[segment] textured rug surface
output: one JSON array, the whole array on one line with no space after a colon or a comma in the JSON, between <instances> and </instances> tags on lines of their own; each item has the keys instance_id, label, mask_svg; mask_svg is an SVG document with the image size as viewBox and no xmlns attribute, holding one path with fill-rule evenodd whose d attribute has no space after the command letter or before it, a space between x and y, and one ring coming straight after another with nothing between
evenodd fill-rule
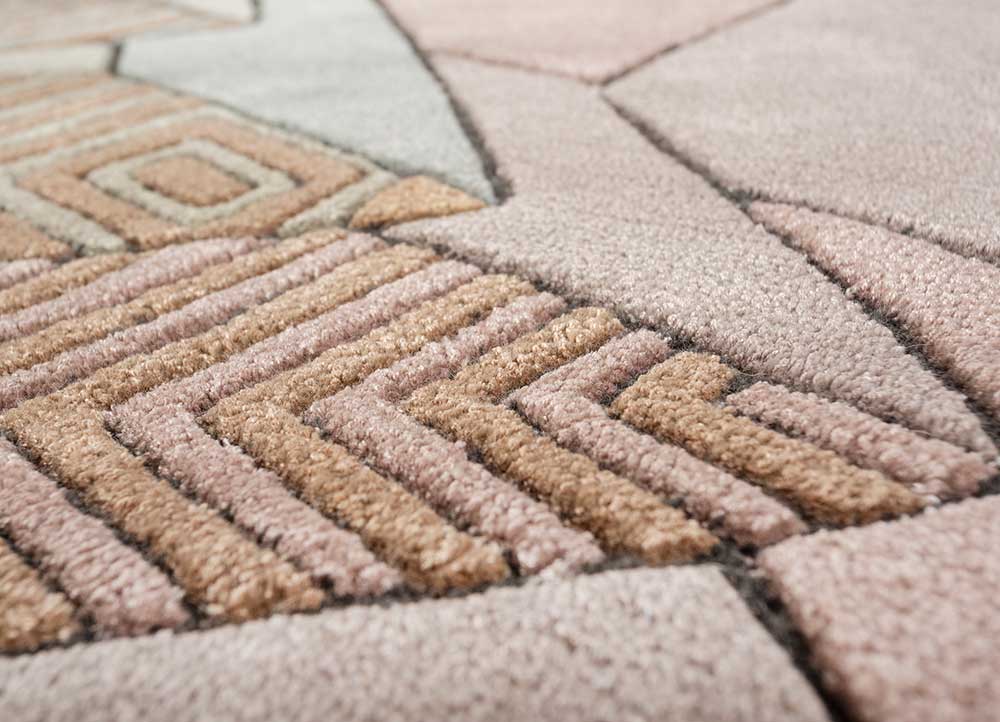
<instances>
[{"instance_id":1,"label":"textured rug surface","mask_svg":"<svg viewBox=\"0 0 1000 722\"><path fill-rule=\"evenodd\" d=\"M1000 147L989 2L885 8L815 2L601 3L312 2L64 0L4 3L0 49L0 718L22 720L585 720L991 722L1000 703L1000 502L1000 284L995 147ZM866 60L834 72L825 62L855 51ZM895 19L910 12L920 29L901 36Z\"/></svg>"}]
</instances>

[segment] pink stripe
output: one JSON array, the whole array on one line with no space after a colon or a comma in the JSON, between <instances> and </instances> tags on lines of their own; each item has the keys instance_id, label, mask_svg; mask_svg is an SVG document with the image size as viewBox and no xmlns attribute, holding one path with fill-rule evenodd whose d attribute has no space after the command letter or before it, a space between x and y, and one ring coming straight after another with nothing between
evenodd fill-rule
<instances>
[{"instance_id":1,"label":"pink stripe","mask_svg":"<svg viewBox=\"0 0 1000 722\"><path fill-rule=\"evenodd\" d=\"M54 578L66 594L90 616L102 632L115 635L144 633L157 628L179 626L189 617L181 604L183 593L160 571L145 561L139 553L119 541L111 530L96 519L81 512L69 503L57 485L22 457L10 442L0 438L0 524L18 548L38 562L46 575Z\"/></svg>"},{"instance_id":2,"label":"pink stripe","mask_svg":"<svg viewBox=\"0 0 1000 722\"><path fill-rule=\"evenodd\" d=\"M19 283L42 273L55 267L54 263L47 259L35 258L8 262L0 265L0 291L4 290Z\"/></svg>"},{"instance_id":3,"label":"pink stripe","mask_svg":"<svg viewBox=\"0 0 1000 722\"><path fill-rule=\"evenodd\" d=\"M126 302L152 288L198 274L207 266L229 261L254 249L273 242L265 239L244 238L211 240L170 247L150 254L124 268L104 275L91 283L50 300L8 315L0 317L0 341L24 336L63 319L77 317L94 310Z\"/></svg>"},{"instance_id":4,"label":"pink stripe","mask_svg":"<svg viewBox=\"0 0 1000 722\"><path fill-rule=\"evenodd\" d=\"M196 413L203 412L222 399L240 390L257 384L286 369L299 365L338 344L385 323L425 299L436 297L482 273L472 266L454 261L444 261L374 290L365 297L336 308L310 321L288 329L277 335L262 341L224 362L216 364L191 376L173 381L132 399L116 408L116 412L150 413L163 406L177 405Z\"/></svg>"},{"instance_id":5,"label":"pink stripe","mask_svg":"<svg viewBox=\"0 0 1000 722\"><path fill-rule=\"evenodd\" d=\"M277 473L256 466L251 458L235 447L221 444L202 429L193 415L228 395L311 358L336 345L359 337L422 302L440 295L480 274L476 268L455 262L443 262L375 290L367 296L261 342L225 362L136 397L108 413L108 423L119 432L122 441L159 465L160 473L178 481L185 490L232 514L236 523L254 532L261 541L308 570L313 576L333 583L337 593L345 595L380 594L401 583L399 572L378 561L355 534L346 531L290 494Z\"/></svg>"},{"instance_id":6,"label":"pink stripe","mask_svg":"<svg viewBox=\"0 0 1000 722\"><path fill-rule=\"evenodd\" d=\"M177 406L158 408L154 414L141 416L124 413L115 425L121 441L156 465L159 474L177 481L185 492L232 515L233 522L253 533L259 543L273 548L282 556L294 562L317 580L331 583L337 594L347 596L378 595L398 586L402 580L398 572L377 560L355 534L342 529L311 507L295 498L273 471L256 467L253 461L236 447L221 444L202 429L193 415Z\"/></svg>"},{"instance_id":7,"label":"pink stripe","mask_svg":"<svg viewBox=\"0 0 1000 722\"><path fill-rule=\"evenodd\" d=\"M464 365L494 347L507 344L555 317L565 309L565 303L553 296L545 294L519 299L496 311L480 324L464 329L452 338L430 344L415 355L371 375L364 383L314 403L306 417L374 466L384 469L412 491L422 496L449 518L455 518L511 549L522 569L533 574L543 569L574 570L603 560L603 555L590 534L566 527L550 509L468 459L466 451L413 419L393 405L423 385L447 378Z\"/></svg>"},{"instance_id":8,"label":"pink stripe","mask_svg":"<svg viewBox=\"0 0 1000 722\"><path fill-rule=\"evenodd\" d=\"M842 455L856 465L880 471L908 485L920 494L943 498L967 496L976 492L980 482L997 472L995 468L983 462L979 454L969 452L943 441L922 436L899 425L885 422L841 402L828 401L813 394L804 394L762 382L726 398L726 403L744 414Z\"/></svg>"},{"instance_id":9,"label":"pink stripe","mask_svg":"<svg viewBox=\"0 0 1000 722\"><path fill-rule=\"evenodd\" d=\"M267 301L292 288L308 282L361 255L385 247L379 240L366 236L355 235L304 256L282 267L205 297L145 324L123 330L88 345L68 350L50 361L14 373L0 380L0 410L8 409L27 399L56 390L103 367L109 366L131 355L150 352L166 345L202 332L225 321L246 309Z\"/></svg>"},{"instance_id":10,"label":"pink stripe","mask_svg":"<svg viewBox=\"0 0 1000 722\"><path fill-rule=\"evenodd\" d=\"M533 422L569 449L586 454L610 470L638 481L657 493L680 496L686 510L694 517L720 527L738 542L764 546L806 529L805 525L793 512L755 487L695 458L679 447L663 444L610 417L598 400L609 397L622 385L668 356L671 351L666 341L653 332L640 331L609 342L598 350L547 374L531 385L515 392L509 399Z\"/></svg>"}]
</instances>

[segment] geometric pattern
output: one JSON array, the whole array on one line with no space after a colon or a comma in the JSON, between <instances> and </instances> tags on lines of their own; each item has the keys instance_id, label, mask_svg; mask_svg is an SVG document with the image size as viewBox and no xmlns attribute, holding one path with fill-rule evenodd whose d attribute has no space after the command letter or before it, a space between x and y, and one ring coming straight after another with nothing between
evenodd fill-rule
<instances>
[{"instance_id":1,"label":"geometric pattern","mask_svg":"<svg viewBox=\"0 0 1000 722\"><path fill-rule=\"evenodd\" d=\"M439 48L427 67L378 4L354 0L335 10L315 1L255 8L268 21L145 46L158 78L199 98L121 77L113 38L134 28L108 8L145 7L150 26L213 26L212 14L250 7L241 0L109 0L93 12L70 0L59 16L16 3L15 30L0 30L0 514L0 706L18 718L46 720L272 719L385 718L544 719L827 720L992 719L998 576L996 417L1000 408L995 263L898 218L926 209L904 175L875 182L902 214L878 227L796 202L814 181L789 185L790 196L732 196L684 158L631 112L660 114L654 96L687 108L690 83L647 89L624 113L615 83L595 88L674 33L688 40L739 10L678 1L668 7L671 27L620 22L631 49L601 29L567 2L539 10L509 2L470 39L433 13L396 1L419 42ZM566 17L568 37L531 40L515 19ZM341 57L323 48L322 18L343 17ZM253 43L226 58L227 39L261 28L280 42ZM76 64L115 73L24 74ZM402 178L352 153L364 149L392 161ZM943 204L974 186L936 183ZM441 181L471 183L495 208ZM368 139L382 133L399 151L378 152ZM881 122L912 142L919 127ZM347 153L301 136L304 131L354 150ZM885 116L885 96L857 110ZM262 91L283 116L250 99ZM783 17L779 7L745 28ZM468 11L442 0L448 18ZM446 111L440 126L425 100ZM780 158L765 177L784 177ZM946 48L950 27L934 24Z\"/></svg>"},{"instance_id":2,"label":"geometric pattern","mask_svg":"<svg viewBox=\"0 0 1000 722\"><path fill-rule=\"evenodd\" d=\"M5 588L31 599L53 584L46 604L0 594L6 651L33 650L44 644L239 621L384 595L443 594L535 575L573 576L612 563L660 565L708 558L721 539L746 547L764 547L819 525L840 526L891 518L973 492L992 469L974 454L923 436L910 439L911 448L942 460L935 478L916 478L878 460L844 453L822 432L801 436L780 410L804 407L779 386L769 395L711 355L676 351L653 331L629 331L603 308L577 308L510 275L494 275L406 244L390 246L375 237L327 229L289 238L214 239L98 259L130 258L59 294L44 293L44 280L72 264L42 272L30 281L39 292L1 317L0 430L0 533L31 565L4 562ZM907 431L850 408L890 441ZM212 121L186 126L218 137L232 124ZM169 132L127 147L149 147L175 139Z\"/></svg>"},{"instance_id":3,"label":"geometric pattern","mask_svg":"<svg viewBox=\"0 0 1000 722\"><path fill-rule=\"evenodd\" d=\"M420 43L439 49L426 66L379 6L360 0L333 11L309 0L281 13L235 0L111 0L95 5L67 0L60 13L41 13L16 0L10 27L0 30L0 86L0 657L0 700L20 719L213 719L352 718L585 719L814 720L992 719L998 574L996 429L1000 398L997 271L988 256L899 220L882 227L763 197L730 197L615 104L619 92L547 73L606 83L672 38L682 43L763 3L637 5L632 12L672 24L623 22L621 38L601 30L621 9L583 13L564 2L540 10L516 1L480 14L470 35L441 20L468 11L447 0L432 10L393 0ZM191 43L220 58L205 73L275 98L290 59L304 70L280 95L288 124L358 150L381 131L401 149L392 162L440 174L399 177L363 158L240 115L271 112L236 98L231 109L102 72L26 76L16 69L79 63L79 50L101 50L113 68L120 34L158 27L221 28ZM226 59L226 17L257 16L255 28L294 39L294 49ZM440 180L453 177L456 148L487 196L512 194L493 208ZM344 57L329 54L300 23L343 17ZM311 126L308 116L334 100L345 113ZM904 209L913 205L880 176L876 185ZM454 116L468 112L483 137L461 132ZM569 36L531 38L555 18ZM164 57L174 79L203 72ZM385 100L408 111L381 125ZM452 106L433 70L442 71L456 95ZM372 129L351 113L357 107L376 116ZM379 83L351 56L379 65ZM463 213L461 217L403 227L397 224ZM445 113L437 131L428 97ZM224 93L177 82L216 100ZM359 137L325 133L339 123ZM525 17L545 22L521 34Z\"/></svg>"},{"instance_id":4,"label":"geometric pattern","mask_svg":"<svg viewBox=\"0 0 1000 722\"><path fill-rule=\"evenodd\" d=\"M357 206L394 181L396 177L365 160L253 122L192 98L182 97L148 86L97 73L24 80L12 79L0 85L0 126L6 120L12 131L0 140L0 205L7 210L0 227L4 238L23 235L25 229L39 238L21 257L53 256L52 244L65 245L84 253L151 249L202 238L245 235L291 235L326 226L347 224Z\"/></svg>"}]
</instances>

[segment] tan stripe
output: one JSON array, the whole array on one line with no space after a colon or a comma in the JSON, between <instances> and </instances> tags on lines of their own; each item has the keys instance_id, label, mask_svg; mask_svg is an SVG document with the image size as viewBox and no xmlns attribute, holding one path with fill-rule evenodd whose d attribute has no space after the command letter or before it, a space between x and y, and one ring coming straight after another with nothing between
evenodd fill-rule
<instances>
[{"instance_id":1,"label":"tan stripe","mask_svg":"<svg viewBox=\"0 0 1000 722\"><path fill-rule=\"evenodd\" d=\"M248 183L204 160L190 155L178 155L165 157L138 167L131 174L134 179L146 187L162 195L190 206L203 207L227 202L253 189Z\"/></svg>"},{"instance_id":2,"label":"tan stripe","mask_svg":"<svg viewBox=\"0 0 1000 722\"><path fill-rule=\"evenodd\" d=\"M199 106L203 102L195 98L174 96L156 92L139 104L78 123L70 130L56 132L24 142L0 146L0 163L6 163L29 156L45 153L94 137L137 125L155 118Z\"/></svg>"},{"instance_id":3,"label":"tan stripe","mask_svg":"<svg viewBox=\"0 0 1000 722\"><path fill-rule=\"evenodd\" d=\"M206 414L202 420L214 433L234 441L259 463L276 471L309 503L357 532L382 558L401 569L412 586L438 591L472 587L504 578L510 573L499 547L458 531L405 489L368 468L344 447L323 441L317 430L302 423L298 417L308 406L419 350L427 342L445 337L513 298L535 291L529 284L506 276L483 276L371 333L360 340L331 349L313 361L228 398Z\"/></svg>"},{"instance_id":4,"label":"tan stripe","mask_svg":"<svg viewBox=\"0 0 1000 722\"><path fill-rule=\"evenodd\" d=\"M274 300L251 309L222 326L216 327L198 336L170 344L152 354L135 356L98 371L88 378L58 391L50 397L61 397L72 403L108 408L172 379L190 375L281 331L361 296L376 287L419 269L437 258L431 251L400 245L388 250L368 255L338 268L306 286L291 290ZM28 400L8 415L27 410L44 399Z\"/></svg>"},{"instance_id":5,"label":"tan stripe","mask_svg":"<svg viewBox=\"0 0 1000 722\"><path fill-rule=\"evenodd\" d=\"M260 250L216 267L209 268L196 277L184 279L164 287L154 288L128 303L97 310L82 317L65 320L34 334L0 345L0 373L8 373L46 361L66 350L106 336L116 331L153 320L160 316L216 291L226 288L246 279L272 270L308 252L321 248L337 238L335 234L319 234L283 242L276 246Z\"/></svg>"},{"instance_id":6,"label":"tan stripe","mask_svg":"<svg viewBox=\"0 0 1000 722\"><path fill-rule=\"evenodd\" d=\"M62 99L53 97L44 107L34 111L20 113L4 122L0 122L0 135L10 134L44 124L69 118L79 113L111 103L153 92L154 87L121 82L110 78L83 95Z\"/></svg>"},{"instance_id":7,"label":"tan stripe","mask_svg":"<svg viewBox=\"0 0 1000 722\"><path fill-rule=\"evenodd\" d=\"M416 392L404 406L416 419L468 444L483 456L485 462L547 501L571 522L592 532L608 550L636 555L651 563L685 560L707 552L716 542L714 536L634 483L601 469L587 457L563 449L549 439L539 435L512 410L495 405L503 396L558 366L595 349L624 330L619 322L605 310L581 309L556 320L538 332L486 354L481 361L463 370L452 380L435 383Z\"/></svg>"},{"instance_id":8,"label":"tan stripe","mask_svg":"<svg viewBox=\"0 0 1000 722\"><path fill-rule=\"evenodd\" d=\"M61 93L83 88L103 82L111 76L95 74L93 75L74 75L59 77L41 84L33 84L29 87L22 90L3 93L0 97L0 109L6 109Z\"/></svg>"},{"instance_id":9,"label":"tan stripe","mask_svg":"<svg viewBox=\"0 0 1000 722\"><path fill-rule=\"evenodd\" d=\"M73 618L73 606L61 593L50 592L32 567L28 566L4 540L0 538L0 652L18 652L29 651L47 643L67 640L79 629Z\"/></svg>"},{"instance_id":10,"label":"tan stripe","mask_svg":"<svg viewBox=\"0 0 1000 722\"><path fill-rule=\"evenodd\" d=\"M473 322L493 308L517 297L536 292L529 283L506 275L489 275L477 279L442 298L404 315L389 325L371 332L360 341L332 348L309 363L286 372L233 396L219 404L215 412L225 415L227 404L244 402L265 403L273 401L292 413L301 414L316 400L333 394L378 369L416 352L432 338L441 338Z\"/></svg>"},{"instance_id":11,"label":"tan stripe","mask_svg":"<svg viewBox=\"0 0 1000 722\"><path fill-rule=\"evenodd\" d=\"M59 259L66 258L72 255L72 251L67 244L49 237L28 223L9 213L0 211L0 261L9 261L27 258L38 258Z\"/></svg>"},{"instance_id":12,"label":"tan stripe","mask_svg":"<svg viewBox=\"0 0 1000 722\"><path fill-rule=\"evenodd\" d=\"M104 274L120 269L142 257L138 254L118 253L78 259L0 292L0 314L11 313L54 298L71 289L83 286Z\"/></svg>"},{"instance_id":13,"label":"tan stripe","mask_svg":"<svg viewBox=\"0 0 1000 722\"><path fill-rule=\"evenodd\" d=\"M698 457L756 481L794 503L817 521L841 525L866 522L915 511L923 507L923 501L904 487L875 472L854 467L835 454L802 441L789 438L712 404L731 384L736 373L713 355L681 353L656 366L620 395L609 408L626 422L663 440L679 444Z\"/></svg>"},{"instance_id":14,"label":"tan stripe","mask_svg":"<svg viewBox=\"0 0 1000 722\"><path fill-rule=\"evenodd\" d=\"M242 536L237 529L204 506L187 499L168 483L156 477L136 458L115 441L104 427L103 412L49 397L14 415L0 417L3 428L49 472L82 495L85 501L165 564L193 602L201 605L205 613L240 621L281 611L316 608L322 602L323 593L311 585L307 576Z\"/></svg>"}]
</instances>

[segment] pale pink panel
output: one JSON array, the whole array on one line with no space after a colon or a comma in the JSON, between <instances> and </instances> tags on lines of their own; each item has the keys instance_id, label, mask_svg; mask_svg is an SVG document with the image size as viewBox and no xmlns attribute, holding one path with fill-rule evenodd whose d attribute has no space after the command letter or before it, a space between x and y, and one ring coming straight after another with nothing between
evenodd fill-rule
<instances>
[{"instance_id":1,"label":"pale pink panel","mask_svg":"<svg viewBox=\"0 0 1000 722\"><path fill-rule=\"evenodd\" d=\"M846 700L852 713L865 722L912 722L916 720L993 722L1000 707L1000 607L1000 498L993 497L946 506L906 520L791 539L762 553L760 562L806 636L829 687Z\"/></svg>"},{"instance_id":2,"label":"pale pink panel","mask_svg":"<svg viewBox=\"0 0 1000 722\"><path fill-rule=\"evenodd\" d=\"M495 589L458 599L378 606L358 606L306 616L286 616L208 631L82 646L0 661L0 679L5 682L4 712L21 722L171 722L196 719L241 722L360 720L498 722L517 720L594 722L616 720L673 720L691 722L823 722L829 719L813 690L717 571L703 566L609 572L533 586Z\"/></svg>"}]
</instances>

